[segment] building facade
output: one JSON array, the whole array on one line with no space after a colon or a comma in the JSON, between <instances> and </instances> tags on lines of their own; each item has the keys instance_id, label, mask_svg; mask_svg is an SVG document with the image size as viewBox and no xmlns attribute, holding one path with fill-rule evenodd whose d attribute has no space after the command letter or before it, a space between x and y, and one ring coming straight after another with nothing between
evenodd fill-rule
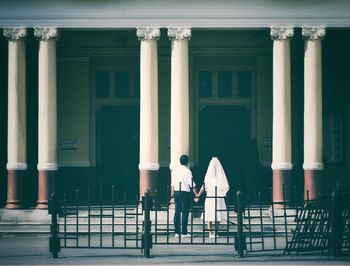
<instances>
[{"instance_id":1,"label":"building facade","mask_svg":"<svg viewBox=\"0 0 350 266\"><path fill-rule=\"evenodd\" d=\"M6 208L47 207L48 196L54 191L71 192L78 188L85 192L89 186L96 197L101 185L105 187L116 186L118 197L137 198L148 188L153 194L162 193L170 183L170 171L179 162L180 154L189 154L196 182L200 185L211 157L218 156L226 171L232 191L240 189L255 197L259 191L269 195L271 186L274 200L291 200L296 194L303 194L305 198L315 198L322 190L330 190L339 182L345 189L350 187L350 93L349 60L350 30L350 3L344 0L328 1L285 1L277 4L272 0L232 1L139 1L91 1L87 4L80 1L52 1L48 7L43 0L30 1L5 1L0 11L0 25L3 29L0 44L0 177L1 205Z\"/></svg>"}]
</instances>

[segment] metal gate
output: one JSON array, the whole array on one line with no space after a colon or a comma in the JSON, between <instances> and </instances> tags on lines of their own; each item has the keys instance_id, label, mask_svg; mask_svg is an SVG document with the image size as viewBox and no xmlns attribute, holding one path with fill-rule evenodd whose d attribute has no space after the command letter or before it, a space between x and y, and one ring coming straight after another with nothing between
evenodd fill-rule
<instances>
[{"instance_id":1,"label":"metal gate","mask_svg":"<svg viewBox=\"0 0 350 266\"><path fill-rule=\"evenodd\" d=\"M51 227L50 250L54 258L57 258L59 251L63 248L81 248L104 249L143 249L143 236L142 232L144 227L142 217L145 213L138 207L140 207L138 198L133 201L128 201L124 194L124 200L119 202L115 200L115 189L113 185L111 188L111 200L103 200L103 196L102 185L100 185L99 201L95 201L91 199L90 189L88 189L86 201L79 197L79 190L75 190L75 196L70 198L64 193L62 202L60 202L54 193L50 199L49 209L52 219Z\"/></svg>"},{"instance_id":2,"label":"metal gate","mask_svg":"<svg viewBox=\"0 0 350 266\"><path fill-rule=\"evenodd\" d=\"M172 201L169 191L162 197L152 197L147 190L141 202L136 197L134 201L123 200L115 201L115 189L112 185L110 201L103 200L102 184L100 187L100 197L98 201L92 201L88 190L86 201L80 199L77 189L74 198L69 198L65 194L60 205L57 197L53 194L50 200L49 212L52 216L50 247L53 257L56 258L61 248L125 249L138 249L144 252L144 257L150 257L151 248L156 245L231 245L233 252L242 257L259 253L288 254L319 251L334 256L342 254L350 254L350 205L349 194L341 193L339 189L314 201L298 201L263 202L261 192L252 200L239 191L234 195L226 196L226 209L217 209L216 201L222 197L215 195L215 213L222 212L226 213L227 220L215 229L215 238L208 238L208 230L205 220L205 209L203 204L191 204L188 229L190 238L174 238L173 217L173 206L168 203Z\"/></svg>"}]
</instances>

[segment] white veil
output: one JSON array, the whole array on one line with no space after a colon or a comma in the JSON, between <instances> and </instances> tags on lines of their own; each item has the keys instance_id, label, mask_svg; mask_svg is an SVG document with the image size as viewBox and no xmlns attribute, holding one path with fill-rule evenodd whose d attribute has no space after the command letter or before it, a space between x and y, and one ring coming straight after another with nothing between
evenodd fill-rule
<instances>
[{"instance_id":1,"label":"white veil","mask_svg":"<svg viewBox=\"0 0 350 266\"><path fill-rule=\"evenodd\" d=\"M213 157L210 162L204 180L206 188L207 189L209 188L215 190L215 185L217 188L217 195L220 196L225 196L229 189L230 188L227 179L226 175L222 166L220 162L217 157Z\"/></svg>"}]
</instances>

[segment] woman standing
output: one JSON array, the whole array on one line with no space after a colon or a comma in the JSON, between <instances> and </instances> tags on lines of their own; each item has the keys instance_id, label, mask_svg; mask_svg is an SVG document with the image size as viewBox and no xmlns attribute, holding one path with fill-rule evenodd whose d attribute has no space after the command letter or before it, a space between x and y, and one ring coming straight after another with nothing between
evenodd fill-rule
<instances>
[{"instance_id":1,"label":"woman standing","mask_svg":"<svg viewBox=\"0 0 350 266\"><path fill-rule=\"evenodd\" d=\"M208 221L209 238L219 237L214 233L218 231L219 225L221 221L227 220L227 216L225 200L226 195L230 187L229 186L226 175L222 166L220 162L217 157L213 157L210 162L205 176L204 183L197 195L196 201L198 201L202 193L206 190L207 196L205 203L205 209L204 218L207 223ZM213 232L213 225L216 221L215 230Z\"/></svg>"}]
</instances>

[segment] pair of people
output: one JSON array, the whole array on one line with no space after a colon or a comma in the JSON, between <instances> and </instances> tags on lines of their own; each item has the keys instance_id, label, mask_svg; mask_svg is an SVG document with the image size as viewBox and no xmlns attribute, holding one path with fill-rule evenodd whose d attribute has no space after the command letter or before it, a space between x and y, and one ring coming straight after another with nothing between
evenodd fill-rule
<instances>
[{"instance_id":1,"label":"pair of people","mask_svg":"<svg viewBox=\"0 0 350 266\"><path fill-rule=\"evenodd\" d=\"M188 166L189 159L187 155L182 155L180 158L180 165L172 170L171 186L172 190L171 190L175 200L175 211L174 218L175 236L176 238L180 237L190 237L187 230L189 209L191 204L191 189L196 197L194 202L198 202L200 197L205 190L207 194L207 198L205 202L205 206L204 219L208 222L209 238L215 238L215 231L212 224L216 222L215 228L217 232L220 222L220 221L227 220L227 216L225 211L226 207L224 198L229 189L229 186L226 175L222 166L217 157L213 157L210 162L205 176L204 183L199 192L198 193L193 180L192 173ZM180 232L180 218L181 214L182 227Z\"/></svg>"}]
</instances>

